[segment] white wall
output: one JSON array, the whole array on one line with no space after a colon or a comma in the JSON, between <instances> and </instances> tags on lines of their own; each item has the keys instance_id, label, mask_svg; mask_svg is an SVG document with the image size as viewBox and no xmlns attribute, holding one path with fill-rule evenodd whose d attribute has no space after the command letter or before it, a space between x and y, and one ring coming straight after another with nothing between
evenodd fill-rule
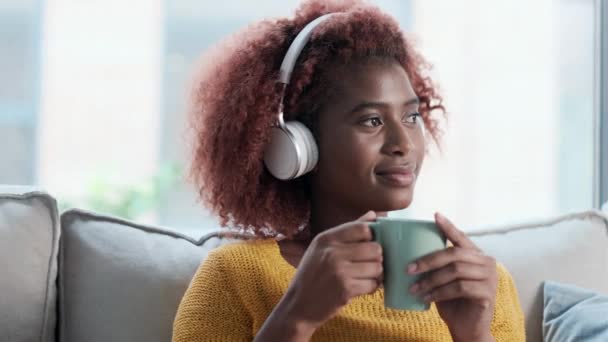
<instances>
[{"instance_id":1,"label":"white wall","mask_svg":"<svg viewBox=\"0 0 608 342\"><path fill-rule=\"evenodd\" d=\"M47 0L43 21L42 92L39 132L39 154L38 183L57 196L81 194L85 184L95 175L116 172L120 179L129 182L151 173L156 168L158 156L162 37L163 30L161 0L138 0L125 2L120 0L90 1L64 0Z\"/></svg>"}]
</instances>

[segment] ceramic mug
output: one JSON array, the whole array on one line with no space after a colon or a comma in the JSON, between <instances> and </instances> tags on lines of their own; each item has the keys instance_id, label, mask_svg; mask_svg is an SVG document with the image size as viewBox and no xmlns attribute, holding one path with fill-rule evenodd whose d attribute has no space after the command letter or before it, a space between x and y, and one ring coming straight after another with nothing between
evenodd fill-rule
<instances>
[{"instance_id":1,"label":"ceramic mug","mask_svg":"<svg viewBox=\"0 0 608 342\"><path fill-rule=\"evenodd\" d=\"M382 246L384 277L383 283L384 291L384 302L385 306L393 309L422 311L430 309L430 305L417 296L411 295L408 288L424 274L409 275L406 270L407 265L428 254L446 248L446 238L433 221L427 221L380 217L375 222L368 224L373 231L374 239Z\"/></svg>"}]
</instances>

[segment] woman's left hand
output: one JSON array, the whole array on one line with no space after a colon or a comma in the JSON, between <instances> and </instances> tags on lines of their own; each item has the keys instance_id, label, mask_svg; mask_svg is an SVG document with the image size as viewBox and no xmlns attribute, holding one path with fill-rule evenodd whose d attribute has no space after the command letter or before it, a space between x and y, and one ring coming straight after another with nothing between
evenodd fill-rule
<instances>
[{"instance_id":1,"label":"woman's left hand","mask_svg":"<svg viewBox=\"0 0 608 342\"><path fill-rule=\"evenodd\" d=\"M435 302L439 315L447 325L454 341L494 341L490 331L490 327L494 311L498 279L495 259L484 254L462 231L457 228L446 218L439 214L435 214L436 223L453 245L443 250L432 253L419 259L408 266L407 273L414 274L428 272L423 276L410 288L410 292L424 298L427 303ZM411 265L415 265L416 270L412 271Z\"/></svg>"}]
</instances>

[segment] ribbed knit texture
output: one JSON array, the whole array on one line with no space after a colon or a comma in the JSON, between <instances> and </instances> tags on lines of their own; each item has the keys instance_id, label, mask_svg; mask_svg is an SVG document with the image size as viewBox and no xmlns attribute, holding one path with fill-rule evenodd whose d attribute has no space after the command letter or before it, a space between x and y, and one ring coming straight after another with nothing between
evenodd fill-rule
<instances>
[{"instance_id":1,"label":"ribbed knit texture","mask_svg":"<svg viewBox=\"0 0 608 342\"><path fill-rule=\"evenodd\" d=\"M173 342L220 341L251 341L286 291L296 271L281 255L278 245L274 240L239 242L223 246L213 250L197 271L181 302L174 323ZM429 311L399 311L385 308L383 304L383 290L379 289L372 294L360 296L351 300L335 317L328 321L314 333L312 341L452 341L447 326L440 317L434 303ZM524 319L514 282L505 267L499 263L498 268L499 280L495 311L490 331L497 341L513 342L525 340Z\"/></svg>"}]
</instances>

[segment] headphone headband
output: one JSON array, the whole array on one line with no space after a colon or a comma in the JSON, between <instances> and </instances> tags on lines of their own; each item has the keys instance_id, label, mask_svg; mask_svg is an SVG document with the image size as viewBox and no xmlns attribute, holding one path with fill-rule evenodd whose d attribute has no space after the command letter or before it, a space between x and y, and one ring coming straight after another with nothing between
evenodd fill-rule
<instances>
[{"instance_id":1,"label":"headphone headband","mask_svg":"<svg viewBox=\"0 0 608 342\"><path fill-rule=\"evenodd\" d=\"M289 83L295 64L302 50L309 40L314 28L334 14L333 12L319 17L307 24L298 34L290 46L281 64L279 78L280 83L287 84Z\"/></svg>"},{"instance_id":2,"label":"headphone headband","mask_svg":"<svg viewBox=\"0 0 608 342\"><path fill-rule=\"evenodd\" d=\"M333 14L329 13L317 18L306 25L298 34L290 46L283 60L280 68L279 81L283 86L279 105L278 124L272 128L270 140L264 152L264 163L271 174L278 179L287 180L296 178L311 171L318 162L318 148L310 130L301 123L296 121L284 122L283 115L283 98L296 62L302 50L309 40L314 28Z\"/></svg>"}]
</instances>

